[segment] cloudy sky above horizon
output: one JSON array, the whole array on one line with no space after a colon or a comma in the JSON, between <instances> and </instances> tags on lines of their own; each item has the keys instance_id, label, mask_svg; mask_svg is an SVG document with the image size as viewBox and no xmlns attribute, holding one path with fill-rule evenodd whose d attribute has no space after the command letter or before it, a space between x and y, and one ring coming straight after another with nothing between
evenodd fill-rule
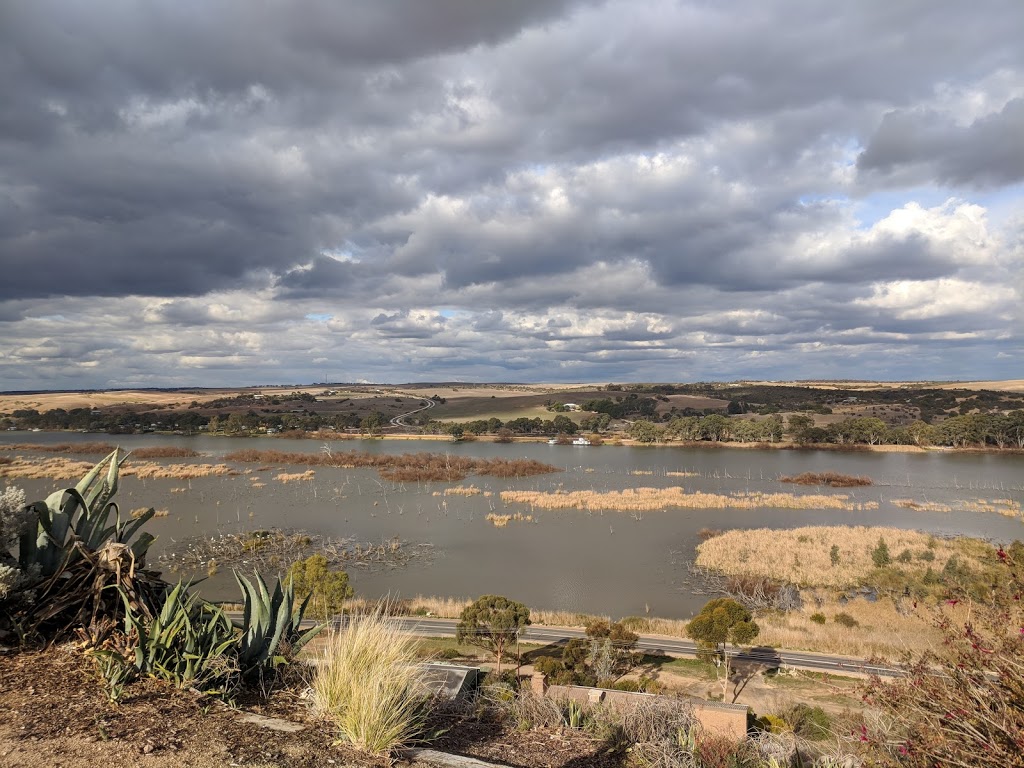
<instances>
[{"instance_id":1,"label":"cloudy sky above horizon","mask_svg":"<svg viewBox=\"0 0 1024 768\"><path fill-rule=\"evenodd\" d=\"M1019 0L845 0L626 1L478 0L148 0L13 0L0 10L0 390L356 381L682 381L750 378L981 379L1024 378L1024 6Z\"/></svg>"}]
</instances>

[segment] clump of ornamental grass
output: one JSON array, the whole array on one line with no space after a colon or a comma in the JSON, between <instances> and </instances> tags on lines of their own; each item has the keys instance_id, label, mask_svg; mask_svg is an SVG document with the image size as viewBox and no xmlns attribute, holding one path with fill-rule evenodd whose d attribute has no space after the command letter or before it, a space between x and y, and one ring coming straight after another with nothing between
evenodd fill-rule
<instances>
[{"instance_id":1,"label":"clump of ornamental grass","mask_svg":"<svg viewBox=\"0 0 1024 768\"><path fill-rule=\"evenodd\" d=\"M415 741L421 733L430 710L431 698L417 664L419 641L406 633L378 607L372 613L353 617L345 627L329 634L312 681L313 696L316 707L336 727L343 739L359 750L384 756Z\"/></svg>"}]
</instances>

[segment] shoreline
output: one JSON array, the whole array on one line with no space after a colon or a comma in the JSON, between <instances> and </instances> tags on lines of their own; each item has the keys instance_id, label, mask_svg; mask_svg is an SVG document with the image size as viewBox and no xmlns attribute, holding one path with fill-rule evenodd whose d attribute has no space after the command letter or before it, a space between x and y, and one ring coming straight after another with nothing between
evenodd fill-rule
<instances>
[{"instance_id":1,"label":"shoreline","mask_svg":"<svg viewBox=\"0 0 1024 768\"><path fill-rule=\"evenodd\" d=\"M779 450L848 453L928 453L1024 455L1024 449L1012 448L929 446L886 444L879 445L820 443L801 444L791 441L765 442L711 441L678 441L659 443L647 443L624 437L611 436L589 446L558 446L570 448L588 447L685 448L766 451ZM289 433L236 435L200 433L180 434L169 432L156 431L139 433L125 433L133 436L142 435L176 438L213 437L234 440L273 439L277 440L364 441L413 441L451 443L501 443L495 435L483 435L453 440L449 435L412 433L389 433L377 435L362 435L319 431L294 435ZM32 434L62 435L83 434L116 438L120 434L104 432L83 432L76 430L17 430L7 435ZM546 435L513 436L506 444L525 443L548 443L551 437Z\"/></svg>"}]
</instances>

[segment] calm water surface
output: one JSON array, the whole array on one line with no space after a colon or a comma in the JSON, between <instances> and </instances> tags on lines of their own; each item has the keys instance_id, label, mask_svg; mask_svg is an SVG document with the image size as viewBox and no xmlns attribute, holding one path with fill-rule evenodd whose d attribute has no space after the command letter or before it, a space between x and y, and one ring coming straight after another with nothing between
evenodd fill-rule
<instances>
[{"instance_id":1,"label":"calm water surface","mask_svg":"<svg viewBox=\"0 0 1024 768\"><path fill-rule=\"evenodd\" d=\"M924 530L941 535L966 534L1005 542L1024 537L1022 520L987 513L929 513L898 508L891 500L903 498L944 503L999 498L1024 501L1024 456L931 452L923 454L658 447L581 447L526 443L514 444L355 440L331 443L334 452L353 450L389 453L430 451L481 457L532 458L561 467L564 472L519 480L472 476L455 485L473 485L495 496L441 496L447 483L393 483L380 480L375 470L316 468L314 481L283 483L273 479L279 470L245 473L256 465L240 465L241 475L188 480L125 480L117 497L123 510L149 505L170 510L168 517L154 519L147 528L159 537L154 553L189 537L278 526L374 542L396 536L410 543L432 543L437 554L431 561L393 570L350 572L357 592L368 597L430 595L473 596L494 591L537 607L607 614L688 617L706 600L689 592L685 562L692 558L700 528L789 527L820 524L883 525ZM688 491L727 493L736 491L846 494L856 501L875 501L880 508L867 511L797 509L711 510L677 509L639 513L610 511L534 510L519 504L503 504L496 496L502 489L614 491L637 486L666 487L681 485ZM322 450L323 441L142 435L124 436L21 432L0 434L0 443L58 443L104 440L128 449L157 445L184 445L207 454L211 462L240 447L309 452ZM778 476L827 470L872 477L874 487L818 490L779 483ZM535 521L496 528L484 518L489 513L532 513ZM209 596L231 598L237 590L229 575L222 574L203 586ZM35 498L69 483L15 480ZM251 476L258 475L266 487L253 489ZM680 471L696 473L693 477L665 476Z\"/></svg>"}]
</instances>

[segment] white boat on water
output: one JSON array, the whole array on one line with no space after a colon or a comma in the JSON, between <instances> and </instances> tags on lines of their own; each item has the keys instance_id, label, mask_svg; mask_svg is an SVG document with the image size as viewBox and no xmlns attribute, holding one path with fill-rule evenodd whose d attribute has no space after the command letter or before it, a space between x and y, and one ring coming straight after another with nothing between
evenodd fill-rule
<instances>
[{"instance_id":1,"label":"white boat on water","mask_svg":"<svg viewBox=\"0 0 1024 768\"><path fill-rule=\"evenodd\" d=\"M567 444L583 446L588 446L592 444L587 438L583 437L577 437L570 443L561 443L563 444ZM553 438L548 440L548 444L553 445L559 444L559 438Z\"/></svg>"}]
</instances>

